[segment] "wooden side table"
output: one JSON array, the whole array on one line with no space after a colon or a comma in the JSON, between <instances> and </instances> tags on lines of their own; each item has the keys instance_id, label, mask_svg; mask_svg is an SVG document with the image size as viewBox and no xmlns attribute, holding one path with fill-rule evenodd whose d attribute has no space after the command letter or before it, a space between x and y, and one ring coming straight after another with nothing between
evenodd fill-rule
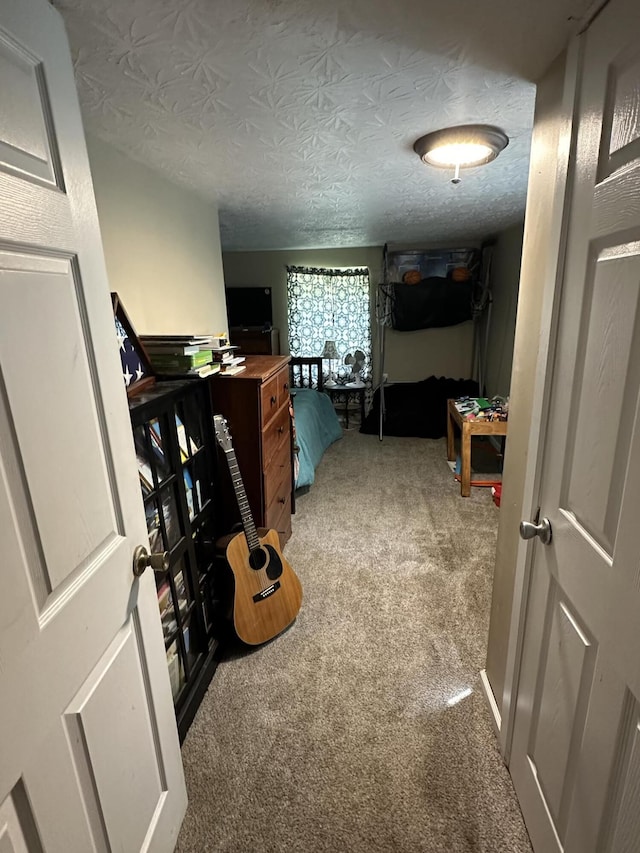
<instances>
[{"instance_id":1,"label":"wooden side table","mask_svg":"<svg viewBox=\"0 0 640 853\"><path fill-rule=\"evenodd\" d=\"M454 423L460 428L461 438L461 497L470 497L471 483L471 439L473 435L492 435L507 436L507 421L466 420L458 411L453 399L449 399L447 406L447 461L454 461L456 457L454 441Z\"/></svg>"},{"instance_id":2,"label":"wooden side table","mask_svg":"<svg viewBox=\"0 0 640 853\"><path fill-rule=\"evenodd\" d=\"M344 402L344 410L345 429L349 429L349 403L352 398L355 398L359 404L360 414L360 423L362 424L364 420L365 385L359 386L338 385L328 386L325 382L324 391L328 393L334 405Z\"/></svg>"}]
</instances>

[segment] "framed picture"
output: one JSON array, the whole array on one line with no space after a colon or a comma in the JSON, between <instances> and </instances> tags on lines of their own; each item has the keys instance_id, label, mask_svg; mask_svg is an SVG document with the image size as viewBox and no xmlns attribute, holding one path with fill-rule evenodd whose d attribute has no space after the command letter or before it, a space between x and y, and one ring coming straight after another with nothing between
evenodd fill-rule
<instances>
[{"instance_id":1,"label":"framed picture","mask_svg":"<svg viewBox=\"0 0 640 853\"><path fill-rule=\"evenodd\" d=\"M126 388L127 396L132 397L154 384L156 380L149 358L143 345L139 339L119 298L117 293L112 291L111 295L116 333L119 347L123 378Z\"/></svg>"}]
</instances>

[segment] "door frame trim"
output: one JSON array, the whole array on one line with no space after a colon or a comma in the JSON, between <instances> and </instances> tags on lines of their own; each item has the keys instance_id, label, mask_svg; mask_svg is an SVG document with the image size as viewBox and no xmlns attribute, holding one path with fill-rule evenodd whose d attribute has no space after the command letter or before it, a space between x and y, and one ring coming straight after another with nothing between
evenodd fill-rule
<instances>
[{"instance_id":1,"label":"door frame trim","mask_svg":"<svg viewBox=\"0 0 640 853\"><path fill-rule=\"evenodd\" d=\"M562 293L567 247L567 232L573 192L580 84L582 79L584 37L582 33L573 38L567 48L560 112L558 118L560 124L556 154L557 166L549 214L552 220L551 238L543 260L541 280L543 292L538 351L532 400L532 416L530 424L521 514L523 519L533 519L538 506L544 446L549 422L549 412L558 329L558 310ZM520 539L517 551L502 704L500 710L499 746L505 763L509 765L522 657L530 575L533 559L533 548ZM530 186L536 179L536 175L530 172ZM529 228L536 228L536 223L532 222ZM525 242L527 226L525 217Z\"/></svg>"}]
</instances>

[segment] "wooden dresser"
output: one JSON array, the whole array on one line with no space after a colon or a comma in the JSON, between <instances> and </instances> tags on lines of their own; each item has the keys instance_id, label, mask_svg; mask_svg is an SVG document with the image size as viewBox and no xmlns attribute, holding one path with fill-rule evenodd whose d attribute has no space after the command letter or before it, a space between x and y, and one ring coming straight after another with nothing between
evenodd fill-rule
<instances>
[{"instance_id":1,"label":"wooden dresser","mask_svg":"<svg viewBox=\"0 0 640 853\"><path fill-rule=\"evenodd\" d=\"M246 370L234 376L226 377L213 377L210 384L214 414L222 414L227 420L243 481L256 526L274 529L279 532L281 547L291 537L292 483L292 456L289 385L289 356L258 355L246 357ZM241 518L228 471L223 470L220 477L222 490L222 508L228 529Z\"/></svg>"}]
</instances>

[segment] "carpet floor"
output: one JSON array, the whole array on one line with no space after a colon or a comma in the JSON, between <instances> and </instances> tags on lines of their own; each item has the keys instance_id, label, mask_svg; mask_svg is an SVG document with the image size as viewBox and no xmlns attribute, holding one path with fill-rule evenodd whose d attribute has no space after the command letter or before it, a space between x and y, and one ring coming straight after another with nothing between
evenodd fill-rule
<instances>
[{"instance_id":1,"label":"carpet floor","mask_svg":"<svg viewBox=\"0 0 640 853\"><path fill-rule=\"evenodd\" d=\"M446 461L446 441L372 436L350 431L327 451L309 493L298 498L292 537L284 553L303 584L304 600L298 619L287 632L259 649L234 653L221 663L182 747L190 803L177 846L178 853L290 853L415 853L532 853L508 772L501 761L479 679L485 656L498 512L487 489L473 488L471 497L463 499Z\"/></svg>"}]
</instances>

